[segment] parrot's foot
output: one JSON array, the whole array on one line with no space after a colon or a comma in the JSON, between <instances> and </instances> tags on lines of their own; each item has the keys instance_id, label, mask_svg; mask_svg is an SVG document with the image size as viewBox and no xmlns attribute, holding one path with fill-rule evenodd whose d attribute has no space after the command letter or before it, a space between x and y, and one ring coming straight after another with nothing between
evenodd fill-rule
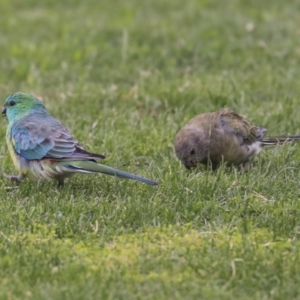
<instances>
[{"instance_id":1,"label":"parrot's foot","mask_svg":"<svg viewBox=\"0 0 300 300\"><path fill-rule=\"evenodd\" d=\"M21 174L17 175L18 176L9 175L2 171L2 173L3 177L11 181L12 182L20 183L24 178L25 177Z\"/></svg>"}]
</instances>

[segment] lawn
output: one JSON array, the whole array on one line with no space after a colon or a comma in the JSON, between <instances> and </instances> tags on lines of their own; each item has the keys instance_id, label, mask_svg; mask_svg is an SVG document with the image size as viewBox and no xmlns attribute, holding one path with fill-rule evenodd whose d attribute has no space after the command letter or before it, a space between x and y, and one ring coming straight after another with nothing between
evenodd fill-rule
<instances>
[{"instance_id":1,"label":"lawn","mask_svg":"<svg viewBox=\"0 0 300 300\"><path fill-rule=\"evenodd\" d=\"M294 144L265 149L244 169L220 167L216 172L201 168L188 172L174 156L173 142L176 133L192 116L224 107L233 108L257 125L268 128L268 135L300 133L300 67L300 34L299 19L300 3L296 0L279 1L239 0L226 1L208 0L98 1L94 0L78 1L36 0L18 1L0 0L0 95L3 103L8 95L18 91L32 93L42 100L51 114L60 119L88 150L106 155L104 163L158 181L160 185L155 187L132 181L101 175L78 175L69 180L62 189L57 189L55 182L38 183L26 181L18 186L2 178L0 185L0 299L300 299L300 205L299 179L300 145ZM16 174L5 143L6 120L2 119L0 128L1 142L0 146L1 168L8 173Z\"/></svg>"}]
</instances>

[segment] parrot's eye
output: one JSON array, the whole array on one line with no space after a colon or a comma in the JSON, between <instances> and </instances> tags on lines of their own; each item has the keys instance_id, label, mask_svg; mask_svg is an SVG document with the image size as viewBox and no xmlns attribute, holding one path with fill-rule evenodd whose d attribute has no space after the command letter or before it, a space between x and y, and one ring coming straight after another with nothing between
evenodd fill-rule
<instances>
[{"instance_id":1,"label":"parrot's eye","mask_svg":"<svg viewBox=\"0 0 300 300\"><path fill-rule=\"evenodd\" d=\"M195 150L193 149L190 151L190 155L194 155L195 154Z\"/></svg>"},{"instance_id":2,"label":"parrot's eye","mask_svg":"<svg viewBox=\"0 0 300 300\"><path fill-rule=\"evenodd\" d=\"M16 102L12 100L13 101L10 101L9 105L12 106L13 106L17 103Z\"/></svg>"}]
</instances>

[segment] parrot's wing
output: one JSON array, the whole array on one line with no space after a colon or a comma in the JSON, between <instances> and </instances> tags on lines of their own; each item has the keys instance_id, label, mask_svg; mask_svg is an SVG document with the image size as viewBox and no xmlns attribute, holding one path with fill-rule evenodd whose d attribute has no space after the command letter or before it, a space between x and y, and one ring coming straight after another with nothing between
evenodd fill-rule
<instances>
[{"instance_id":1,"label":"parrot's wing","mask_svg":"<svg viewBox=\"0 0 300 300\"><path fill-rule=\"evenodd\" d=\"M242 137L243 141L247 144L249 145L257 141L261 140L266 130L267 129L255 126L251 123L244 117L238 114L232 110L226 109L224 109L221 115L221 126L223 127L225 131L230 132Z\"/></svg>"},{"instance_id":2,"label":"parrot's wing","mask_svg":"<svg viewBox=\"0 0 300 300\"><path fill-rule=\"evenodd\" d=\"M62 160L91 159L99 159L105 157L102 155L86 152L82 147L65 126L64 126L57 120L49 115L41 117L42 116L34 115L36 116L25 117L14 123L10 132L10 138L16 153L28 160L38 160L44 158L50 158Z\"/></svg>"}]
</instances>

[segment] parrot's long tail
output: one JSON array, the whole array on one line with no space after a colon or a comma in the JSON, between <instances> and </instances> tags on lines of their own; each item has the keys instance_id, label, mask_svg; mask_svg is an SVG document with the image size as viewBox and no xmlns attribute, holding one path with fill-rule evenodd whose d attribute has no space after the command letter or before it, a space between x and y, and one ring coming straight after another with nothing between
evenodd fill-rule
<instances>
[{"instance_id":1,"label":"parrot's long tail","mask_svg":"<svg viewBox=\"0 0 300 300\"><path fill-rule=\"evenodd\" d=\"M99 164L95 162L87 160L85 161L71 161L66 165L65 163L64 166L69 172L88 173L88 174L93 173L101 173L113 176L135 180L151 185L158 185L158 183L147 179L142 177L137 176L133 174L110 167L105 165Z\"/></svg>"},{"instance_id":2,"label":"parrot's long tail","mask_svg":"<svg viewBox=\"0 0 300 300\"><path fill-rule=\"evenodd\" d=\"M284 136L272 137L267 137L262 139L262 146L277 145L282 145L286 143L291 142L300 141L300 135L292 135L288 136Z\"/></svg>"}]
</instances>

